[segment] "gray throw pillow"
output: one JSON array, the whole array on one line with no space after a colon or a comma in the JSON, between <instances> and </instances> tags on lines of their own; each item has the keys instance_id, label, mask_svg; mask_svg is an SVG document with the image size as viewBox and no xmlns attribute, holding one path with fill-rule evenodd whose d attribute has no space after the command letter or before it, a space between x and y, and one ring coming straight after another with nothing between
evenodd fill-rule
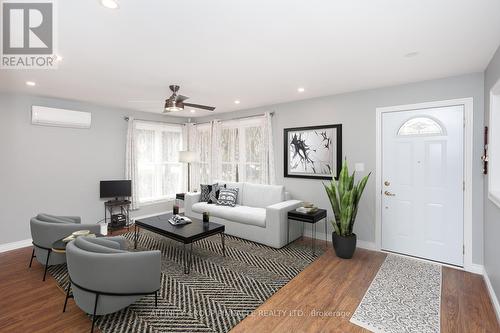
<instances>
[{"instance_id":1,"label":"gray throw pillow","mask_svg":"<svg viewBox=\"0 0 500 333\"><path fill-rule=\"evenodd\" d=\"M220 188L219 196L217 201L217 205L234 207L236 204L238 193L239 188L222 188L221 190Z\"/></svg>"}]
</instances>

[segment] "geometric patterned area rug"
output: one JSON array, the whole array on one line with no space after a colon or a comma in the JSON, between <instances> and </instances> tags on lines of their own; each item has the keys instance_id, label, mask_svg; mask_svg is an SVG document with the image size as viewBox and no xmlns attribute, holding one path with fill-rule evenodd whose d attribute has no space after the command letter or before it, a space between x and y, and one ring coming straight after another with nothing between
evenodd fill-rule
<instances>
[{"instance_id":1,"label":"geometric patterned area rug","mask_svg":"<svg viewBox=\"0 0 500 333\"><path fill-rule=\"evenodd\" d=\"M352 323L374 332L389 333L411 332L428 333L440 332L440 316L442 269L440 265L424 262L401 256L389 254L375 277L361 302L350 320Z\"/></svg>"},{"instance_id":2,"label":"geometric patterned area rug","mask_svg":"<svg viewBox=\"0 0 500 333\"><path fill-rule=\"evenodd\" d=\"M226 257L222 257L222 248L220 234L195 242L193 246L193 259L190 274L183 274L182 244L147 231L140 230L137 251L155 249L162 251L162 263L161 288L158 297L158 308L154 307L154 295L148 295L126 308L118 312L99 317L96 324L102 332L227 332L247 316L317 258L312 256L310 245L293 243L280 249L276 249L228 235L225 236ZM51 266L48 270L64 291L67 284L67 270L65 265ZM132 245L133 233L129 232L124 235ZM317 255L321 255L323 250L317 248Z\"/></svg>"}]
</instances>

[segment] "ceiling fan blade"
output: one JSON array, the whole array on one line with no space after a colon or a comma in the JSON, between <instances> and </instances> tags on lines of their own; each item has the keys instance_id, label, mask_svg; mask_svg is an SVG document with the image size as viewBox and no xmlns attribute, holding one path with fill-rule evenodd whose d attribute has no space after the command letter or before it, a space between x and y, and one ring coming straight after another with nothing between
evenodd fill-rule
<instances>
[{"instance_id":1,"label":"ceiling fan blade","mask_svg":"<svg viewBox=\"0 0 500 333\"><path fill-rule=\"evenodd\" d=\"M184 103L183 102L184 106L196 108L210 111L214 111L215 109L215 107L214 107L203 105L188 103Z\"/></svg>"},{"instance_id":2,"label":"ceiling fan blade","mask_svg":"<svg viewBox=\"0 0 500 333\"><path fill-rule=\"evenodd\" d=\"M177 101L182 102L185 100L189 99L189 97L181 95L177 95Z\"/></svg>"}]
</instances>

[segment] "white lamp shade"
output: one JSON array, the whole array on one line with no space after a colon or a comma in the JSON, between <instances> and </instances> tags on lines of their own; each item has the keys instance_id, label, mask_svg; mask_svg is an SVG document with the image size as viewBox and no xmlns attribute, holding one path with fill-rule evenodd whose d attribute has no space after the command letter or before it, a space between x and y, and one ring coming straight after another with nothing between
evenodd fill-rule
<instances>
[{"instance_id":1,"label":"white lamp shade","mask_svg":"<svg viewBox=\"0 0 500 333\"><path fill-rule=\"evenodd\" d=\"M179 151L179 162L189 163L196 162L198 158L198 156L197 152L193 151Z\"/></svg>"}]
</instances>

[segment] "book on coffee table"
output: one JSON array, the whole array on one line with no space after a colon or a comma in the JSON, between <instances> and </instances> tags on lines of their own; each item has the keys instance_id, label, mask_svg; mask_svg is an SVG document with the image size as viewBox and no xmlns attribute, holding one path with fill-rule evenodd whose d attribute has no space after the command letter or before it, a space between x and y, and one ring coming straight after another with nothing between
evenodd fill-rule
<instances>
[{"instance_id":1,"label":"book on coffee table","mask_svg":"<svg viewBox=\"0 0 500 333\"><path fill-rule=\"evenodd\" d=\"M183 225L188 224L192 222L188 217L178 215L174 215L168 220L170 224L175 225Z\"/></svg>"}]
</instances>

